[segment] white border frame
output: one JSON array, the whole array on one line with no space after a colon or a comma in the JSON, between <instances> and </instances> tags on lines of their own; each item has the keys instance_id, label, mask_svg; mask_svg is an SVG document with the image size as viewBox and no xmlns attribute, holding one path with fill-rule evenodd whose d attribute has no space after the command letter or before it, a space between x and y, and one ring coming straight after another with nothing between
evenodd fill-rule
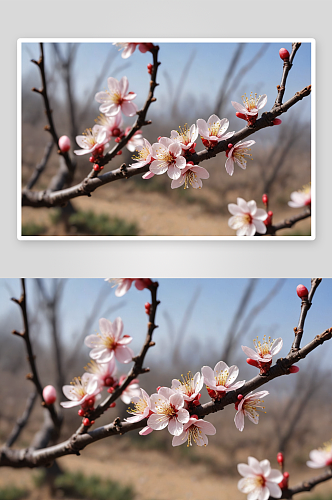
<instances>
[{"instance_id":1,"label":"white border frame","mask_svg":"<svg viewBox=\"0 0 332 500\"><path fill-rule=\"evenodd\" d=\"M22 133L21 129L22 121L21 111L22 107L22 95L21 91L22 77L22 43L51 43L55 42L64 43L101 43L128 42L177 43L262 43L266 42L275 43L291 43L295 40L291 38L177 38L144 38L138 37L136 38L22 38L17 40L17 239L22 241L35 240L41 241L50 240L59 241L63 240L110 241L120 240L125 241L153 240L180 241L211 240L220 241L243 241L287 241L316 240L316 234L316 40L312 38L306 38L296 37L296 41L311 44L311 120L311 189L312 195L311 236L265 236L261 237L235 236L22 236L22 208L21 204L22 164Z\"/></svg>"}]
</instances>

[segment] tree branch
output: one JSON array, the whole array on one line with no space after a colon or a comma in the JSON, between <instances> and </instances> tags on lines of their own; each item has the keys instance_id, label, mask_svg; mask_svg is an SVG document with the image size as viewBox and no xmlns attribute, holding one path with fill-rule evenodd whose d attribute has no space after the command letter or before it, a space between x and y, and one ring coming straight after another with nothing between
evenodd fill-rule
<instances>
[{"instance_id":1,"label":"tree branch","mask_svg":"<svg viewBox=\"0 0 332 500\"><path fill-rule=\"evenodd\" d=\"M28 361L30 365L31 371L26 377L33 382L40 397L42 401L42 405L46 407L50 413L54 425L57 429L60 425L60 421L56 412L55 408L53 404L47 405L44 400L43 393L43 388L40 381L35 361L35 356L33 352L32 345L30 341L30 335L28 318L26 300L26 296L25 279L23 278L21 279L22 289L22 293L20 299L12 298L12 301L19 305L22 314L23 320L24 328L23 332L13 331L12 333L21 337L24 339L28 356Z\"/></svg>"},{"instance_id":2,"label":"tree branch","mask_svg":"<svg viewBox=\"0 0 332 500\"><path fill-rule=\"evenodd\" d=\"M27 423L34 406L36 399L38 394L36 390L30 394L27 400L25 409L21 417L17 421L13 429L6 442L5 447L11 447L15 443L19 436L21 432Z\"/></svg>"},{"instance_id":3,"label":"tree branch","mask_svg":"<svg viewBox=\"0 0 332 500\"><path fill-rule=\"evenodd\" d=\"M324 473L309 480L301 483L292 488L287 489L282 492L281 498L290 499L296 494L307 491L311 491L315 486L328 480L332 479L332 469L330 468L324 472Z\"/></svg>"},{"instance_id":4,"label":"tree branch","mask_svg":"<svg viewBox=\"0 0 332 500\"><path fill-rule=\"evenodd\" d=\"M294 329L295 337L292 347L290 352L296 351L300 348L300 344L302 339L305 320L308 312L312 304L312 300L316 290L322 280L321 278L315 278L311 280L311 288L307 298L303 296L301 304L301 311L298 326Z\"/></svg>"}]
</instances>

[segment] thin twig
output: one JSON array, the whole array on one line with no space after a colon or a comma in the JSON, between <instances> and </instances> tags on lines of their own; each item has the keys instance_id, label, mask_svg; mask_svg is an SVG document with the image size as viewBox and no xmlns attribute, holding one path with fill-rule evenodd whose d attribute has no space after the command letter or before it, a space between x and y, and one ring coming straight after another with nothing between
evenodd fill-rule
<instances>
[{"instance_id":1,"label":"thin twig","mask_svg":"<svg viewBox=\"0 0 332 500\"><path fill-rule=\"evenodd\" d=\"M43 159L41 161L35 168L33 173L30 179L27 184L25 189L30 190L35 184L44 170L50 157L53 147L54 143L51 140L45 147Z\"/></svg>"},{"instance_id":2,"label":"thin twig","mask_svg":"<svg viewBox=\"0 0 332 500\"><path fill-rule=\"evenodd\" d=\"M283 491L281 498L290 499L296 494L307 491L311 491L315 486L328 480L332 479L332 468L328 468L323 474L312 478L299 484L292 488L288 488L288 489Z\"/></svg>"},{"instance_id":3,"label":"thin twig","mask_svg":"<svg viewBox=\"0 0 332 500\"><path fill-rule=\"evenodd\" d=\"M280 106L282 103L283 95L284 95L287 77L289 72L292 67L292 63L294 58L297 51L301 45L301 43L292 43L292 51L289 58L284 60L283 71L282 77L280 85L277 86L278 94L275 103L274 107Z\"/></svg>"},{"instance_id":4,"label":"thin twig","mask_svg":"<svg viewBox=\"0 0 332 500\"><path fill-rule=\"evenodd\" d=\"M27 400L25 409L21 417L17 420L15 425L6 442L5 447L11 447L15 443L19 436L21 432L27 423L34 406L36 399L38 394L36 390L30 394Z\"/></svg>"},{"instance_id":5,"label":"thin twig","mask_svg":"<svg viewBox=\"0 0 332 500\"><path fill-rule=\"evenodd\" d=\"M42 401L43 406L47 408L50 413L53 422L56 429L59 425L60 420L59 419L53 404L47 405L44 400L43 393L43 388L40 381L35 361L35 356L33 352L32 345L30 339L29 323L28 318L26 300L26 295L25 280L23 277L21 280L22 289L22 293L20 299L12 298L11 300L20 306L23 319L24 328L23 332L19 332L15 330L12 333L22 338L25 342L28 356L27 357L32 373L27 374L27 378L33 382L40 397Z\"/></svg>"},{"instance_id":6,"label":"thin twig","mask_svg":"<svg viewBox=\"0 0 332 500\"><path fill-rule=\"evenodd\" d=\"M302 220L304 220L310 217L311 217L311 208L307 207L304 211L297 215L290 218L287 218L280 222L276 224L267 226L267 230L266 235L275 235L276 232L283 229L292 227L298 222Z\"/></svg>"},{"instance_id":7,"label":"thin twig","mask_svg":"<svg viewBox=\"0 0 332 500\"><path fill-rule=\"evenodd\" d=\"M305 320L308 312L312 304L312 300L316 290L322 280L321 278L315 278L311 280L311 288L307 297L302 297L301 307L301 311L299 320L298 324L296 328L294 328L295 338L290 352L296 351L300 348L300 344L302 339Z\"/></svg>"},{"instance_id":8,"label":"thin twig","mask_svg":"<svg viewBox=\"0 0 332 500\"><path fill-rule=\"evenodd\" d=\"M57 134L55 128L52 115L52 110L50 106L47 90L47 86L45 70L45 65L43 43L40 43L40 47L41 53L40 57L38 61L32 60L33 63L37 65L41 73L42 85L41 89L32 88L33 91L42 95L44 102L45 107L45 111L49 124L45 128L51 135L53 139L54 143L58 149L58 154L64 157L64 159L69 172L73 169L72 164L68 152L64 152L60 151L58 143L59 139Z\"/></svg>"}]
</instances>

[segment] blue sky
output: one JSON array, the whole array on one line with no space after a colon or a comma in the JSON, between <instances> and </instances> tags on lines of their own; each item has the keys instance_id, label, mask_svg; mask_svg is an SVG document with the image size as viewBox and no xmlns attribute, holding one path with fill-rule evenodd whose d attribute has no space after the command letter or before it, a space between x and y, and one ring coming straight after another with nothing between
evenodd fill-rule
<instances>
[{"instance_id":1,"label":"blue sky","mask_svg":"<svg viewBox=\"0 0 332 500\"><path fill-rule=\"evenodd\" d=\"M199 348L201 354L207 353L204 364L212 364L220 360L211 358L220 356L224 340L238 306L242 293L248 282L248 279L176 279L164 278L159 280L159 298L161 302L159 307L156 321L159 326L155 333L156 346L152 354L162 360L170 347L170 336L165 314L170 315L174 324L174 333L185 336L183 344L179 343L184 360L190 351ZM75 340L75 332L79 332L100 291L103 290L108 297L101 311L101 317L108 307L122 307L106 316L112 321L118 316L122 317L125 328L125 333L133 337L133 350L138 353L145 336L147 317L144 311L144 303L150 299L148 290L138 291L133 287L123 298L117 298L111 285L102 279L68 279L64 290L64 294L60 309L60 330L64 342L69 344ZM251 346L254 337L272 333L273 338L281 336L285 344L280 356L286 355L293 339L293 328L297 325L301 303L296 293L296 287L300 282L310 288L310 279L287 279L280 287L280 291L254 322L253 326L244 329L240 343ZM312 307L308 315L305 328L304 342L309 341L317 334L332 326L331 308L332 302L332 279L325 279L317 290ZM11 296L20 297L20 283L18 279L0 279L0 321L9 317L10 329L21 329L21 323L17 305L10 301ZM276 283L277 279L259 279L252 298L251 307L262 300ZM27 280L28 302L31 313L37 306L35 289L32 280ZM190 316L184 317L187 307L195 293L199 294ZM98 331L98 320L96 320L90 333ZM331 346L327 344L324 353L331 352ZM178 331L182 321L186 331ZM237 357L244 356L239 346ZM325 355L323 362L327 367L328 363ZM49 338L43 330L43 338ZM323 355L323 350L319 350L319 356ZM52 280L47 280L48 287Z\"/></svg>"},{"instance_id":2,"label":"blue sky","mask_svg":"<svg viewBox=\"0 0 332 500\"><path fill-rule=\"evenodd\" d=\"M206 115L200 117L206 119L212 114L216 97L237 44L233 43L160 43L159 59L161 63L157 80L160 84L156 91L157 102L151 106L151 117L167 116L170 105L170 88L173 87L173 96L179 96L181 112L197 107L204 110ZM270 43L262 58L250 69L230 100L241 102L241 96L246 92L248 96L251 91L269 96L266 110L271 108L276 97L276 85L280 83L283 64L278 54L279 49L283 46L291 52L291 43L286 42ZM81 43L78 49L74 73L74 87L75 97L82 100L86 99L110 49L111 43ZM146 67L151 61L151 53L141 54L138 50L127 60L122 59L117 47L111 47L115 58L107 75L119 79L125 74L129 79L129 90L137 93L136 103L140 108L146 100L149 78ZM289 98L311 82L311 43L303 43L296 55L294 65L288 77L285 99ZM22 46L22 61L23 83L27 73L36 75L36 86L39 86L38 68L30 62L31 56L38 59L39 55L38 43L29 43ZM262 43L246 43L239 67L249 62L261 47ZM49 74L54 74L51 62L52 60L49 48L45 43L46 68ZM192 56L194 61L186 73L183 88L179 89L181 75L187 62ZM305 120L310 120L310 97L301 106ZM230 116L231 126L242 127L243 123L235 117L235 111L231 107ZM92 104L98 116L98 102ZM107 83L106 79L99 90L106 89ZM66 48L62 43L60 48L63 52ZM124 64L129 67L122 69Z\"/></svg>"}]
</instances>

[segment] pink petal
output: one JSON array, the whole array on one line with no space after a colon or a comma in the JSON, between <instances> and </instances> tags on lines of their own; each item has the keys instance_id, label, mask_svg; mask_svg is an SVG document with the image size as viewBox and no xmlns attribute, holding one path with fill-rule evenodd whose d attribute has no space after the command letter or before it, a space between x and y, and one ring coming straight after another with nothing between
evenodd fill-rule
<instances>
[{"instance_id":1,"label":"pink petal","mask_svg":"<svg viewBox=\"0 0 332 500\"><path fill-rule=\"evenodd\" d=\"M242 432L244 428L244 415L242 411L238 411L235 416L234 421L236 426L238 430Z\"/></svg>"},{"instance_id":2,"label":"pink petal","mask_svg":"<svg viewBox=\"0 0 332 500\"><path fill-rule=\"evenodd\" d=\"M258 360L259 358L259 354L258 356L257 352L250 348L246 346L241 346L241 348L246 355L250 358L254 360Z\"/></svg>"},{"instance_id":3,"label":"pink petal","mask_svg":"<svg viewBox=\"0 0 332 500\"><path fill-rule=\"evenodd\" d=\"M121 107L121 109L124 115L127 116L133 116L135 115L137 111L137 107L135 103L130 102L126 101L123 101ZM112 113L115 114L117 113Z\"/></svg>"},{"instance_id":4,"label":"pink petal","mask_svg":"<svg viewBox=\"0 0 332 500\"><path fill-rule=\"evenodd\" d=\"M168 429L170 433L170 434L179 436L183 431L183 424L178 421L177 419L173 418L171 418L168 425Z\"/></svg>"},{"instance_id":5,"label":"pink petal","mask_svg":"<svg viewBox=\"0 0 332 500\"><path fill-rule=\"evenodd\" d=\"M247 109L242 105L234 101L231 101L232 106L237 110L235 111L237 111L243 114L247 114Z\"/></svg>"},{"instance_id":6,"label":"pink petal","mask_svg":"<svg viewBox=\"0 0 332 500\"><path fill-rule=\"evenodd\" d=\"M169 421L169 417L162 415L156 414L152 414L148 419L147 423L149 427L153 429L154 430L161 430L168 426Z\"/></svg>"},{"instance_id":7,"label":"pink petal","mask_svg":"<svg viewBox=\"0 0 332 500\"><path fill-rule=\"evenodd\" d=\"M234 172L234 161L232 157L228 157L225 164L226 171L228 174L232 176Z\"/></svg>"},{"instance_id":8,"label":"pink petal","mask_svg":"<svg viewBox=\"0 0 332 500\"><path fill-rule=\"evenodd\" d=\"M257 232L261 234L265 234L267 230L267 228L263 221L253 219L253 223L255 226Z\"/></svg>"},{"instance_id":9,"label":"pink petal","mask_svg":"<svg viewBox=\"0 0 332 500\"><path fill-rule=\"evenodd\" d=\"M167 173L167 175L172 179L177 179L181 176L181 172L179 168L178 168L173 164L168 168Z\"/></svg>"},{"instance_id":10,"label":"pink petal","mask_svg":"<svg viewBox=\"0 0 332 500\"><path fill-rule=\"evenodd\" d=\"M133 357L134 357L134 352L129 348L125 346L121 346L120 344L115 350L115 356L118 361L125 364L131 362Z\"/></svg>"}]
</instances>

